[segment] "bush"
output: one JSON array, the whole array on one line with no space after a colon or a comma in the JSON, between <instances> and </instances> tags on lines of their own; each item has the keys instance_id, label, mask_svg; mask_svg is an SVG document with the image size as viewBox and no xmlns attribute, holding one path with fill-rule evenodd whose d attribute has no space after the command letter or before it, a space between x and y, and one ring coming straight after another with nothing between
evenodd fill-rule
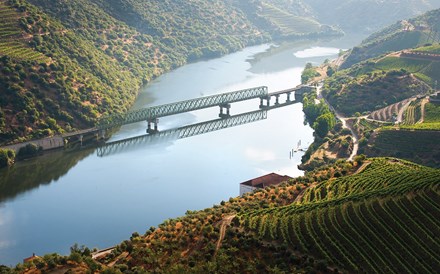
<instances>
[{"instance_id":1,"label":"bush","mask_svg":"<svg viewBox=\"0 0 440 274\"><path fill-rule=\"evenodd\" d=\"M0 149L0 168L5 167L11 166L14 162L15 158L15 153L13 150L5 149Z\"/></svg>"},{"instance_id":2,"label":"bush","mask_svg":"<svg viewBox=\"0 0 440 274\"><path fill-rule=\"evenodd\" d=\"M18 158L21 159L32 157L38 155L38 153L42 151L42 147L40 147L37 145L33 143L30 143L25 146L20 148L17 155Z\"/></svg>"}]
</instances>

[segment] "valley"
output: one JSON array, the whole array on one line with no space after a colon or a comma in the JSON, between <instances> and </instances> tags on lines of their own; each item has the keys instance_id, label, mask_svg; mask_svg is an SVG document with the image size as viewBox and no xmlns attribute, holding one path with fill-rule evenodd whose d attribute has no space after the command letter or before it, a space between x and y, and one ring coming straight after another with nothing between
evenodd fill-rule
<instances>
[{"instance_id":1,"label":"valley","mask_svg":"<svg viewBox=\"0 0 440 274\"><path fill-rule=\"evenodd\" d=\"M387 1L257 0L207 1L76 0L70 1L0 0L0 146L0 257L0 273L350 273L433 273L440 268L439 218L440 114L438 89L440 41L440 4L430 0ZM264 114L252 123L241 115L264 105L263 97L225 105L163 117L123 125L117 122L151 107L201 98L216 98L232 91L266 89L272 92L289 89L301 83L316 86L302 95L301 104L263 109ZM78 148L40 153L44 146L65 143L61 137L114 120L118 126L107 132L109 149L82 146L82 134ZM264 186L237 197L242 182ZM283 183L261 182L274 173L286 175ZM188 129L190 139L167 133L177 128ZM5 145L17 145L29 142L25 149L12 150ZM213 119L222 130L215 131L205 122ZM194 124L204 127L204 134L195 134ZM276 102L283 102L287 94L276 94Z\"/></svg>"}]
</instances>

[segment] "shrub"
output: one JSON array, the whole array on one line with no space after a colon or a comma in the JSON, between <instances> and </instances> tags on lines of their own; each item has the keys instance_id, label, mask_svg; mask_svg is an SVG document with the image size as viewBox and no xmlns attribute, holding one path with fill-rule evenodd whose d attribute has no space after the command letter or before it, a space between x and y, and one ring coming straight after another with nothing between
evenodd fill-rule
<instances>
[{"instance_id":1,"label":"shrub","mask_svg":"<svg viewBox=\"0 0 440 274\"><path fill-rule=\"evenodd\" d=\"M10 166L14 163L15 157L15 153L13 150L5 149L0 149L0 168Z\"/></svg>"},{"instance_id":2,"label":"shrub","mask_svg":"<svg viewBox=\"0 0 440 274\"><path fill-rule=\"evenodd\" d=\"M25 146L20 148L17 155L18 158L21 159L27 158L35 156L40 152L42 151L42 147L40 147L37 145L33 143L30 143Z\"/></svg>"}]
</instances>

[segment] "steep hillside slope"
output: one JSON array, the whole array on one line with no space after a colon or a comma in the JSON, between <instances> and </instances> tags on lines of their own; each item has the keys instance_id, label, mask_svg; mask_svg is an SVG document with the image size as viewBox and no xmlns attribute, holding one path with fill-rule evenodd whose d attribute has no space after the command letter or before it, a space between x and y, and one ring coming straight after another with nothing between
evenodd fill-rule
<instances>
[{"instance_id":1,"label":"steep hillside slope","mask_svg":"<svg viewBox=\"0 0 440 274\"><path fill-rule=\"evenodd\" d=\"M337 73L326 81L324 86L323 93L327 100L336 110L349 117L354 116L356 112L362 113L376 110L398 102L413 96L424 95L431 93L431 87L404 69L397 66L390 67L386 70L376 70L373 65L367 69L365 66L357 67Z\"/></svg>"},{"instance_id":2,"label":"steep hillside slope","mask_svg":"<svg viewBox=\"0 0 440 274\"><path fill-rule=\"evenodd\" d=\"M350 272L384 273L435 272L440 266L439 250L440 246L437 236L440 232L440 224L438 220L440 212L440 175L439 171L392 159L374 159L371 163L366 162L358 174L324 182L308 190L299 204L262 210L243 215L245 225L265 240L282 242L294 250L312 255L316 259L326 260L330 264Z\"/></svg>"},{"instance_id":3,"label":"steep hillside slope","mask_svg":"<svg viewBox=\"0 0 440 274\"><path fill-rule=\"evenodd\" d=\"M155 77L186 62L206 57L215 57L257 43L267 41L269 36L256 29L241 12L219 0L209 4L202 1L192 2L158 1L146 3L142 1L101 1L95 0L49 1L1 0L0 31L3 39L0 45L0 88L4 92L0 93L0 144L13 141L43 137L77 128L91 127L101 115L126 111L133 102L140 87Z\"/></svg>"},{"instance_id":4,"label":"steep hillside slope","mask_svg":"<svg viewBox=\"0 0 440 274\"><path fill-rule=\"evenodd\" d=\"M270 187L242 197L232 198L228 201L201 211L188 211L186 216L166 221L157 228L151 227L143 236L136 232L128 239L109 252L95 255L96 260L92 259L88 248L72 247L72 254L67 258L56 255L47 255L33 263L42 271L84 271L88 270L110 273L141 273L147 271L161 273L280 273L308 272L331 273L338 271L357 273L401 273L416 272L431 273L440 268L438 236L440 232L440 171L393 158L378 158L354 163L340 161L335 165L321 168L277 187ZM18 272L36 268L31 264L23 264L13 270Z\"/></svg>"},{"instance_id":5,"label":"steep hillside slope","mask_svg":"<svg viewBox=\"0 0 440 274\"><path fill-rule=\"evenodd\" d=\"M379 56L385 53L395 51L422 46L427 43L440 43L440 9L436 10L430 11L418 17L406 20L400 21L378 32L373 34L362 42L362 44L357 47L353 48L349 56L341 66L341 68L347 68L355 64L365 60Z\"/></svg>"}]
</instances>

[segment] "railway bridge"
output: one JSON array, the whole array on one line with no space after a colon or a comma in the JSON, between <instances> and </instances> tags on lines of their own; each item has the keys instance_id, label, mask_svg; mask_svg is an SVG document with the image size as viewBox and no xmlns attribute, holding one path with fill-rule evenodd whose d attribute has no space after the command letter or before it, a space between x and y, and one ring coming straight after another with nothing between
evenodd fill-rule
<instances>
[{"instance_id":1,"label":"railway bridge","mask_svg":"<svg viewBox=\"0 0 440 274\"><path fill-rule=\"evenodd\" d=\"M117 114L104 117L99 120L96 126L97 130L104 131L111 128L142 121L147 121L147 133L152 134L159 132L158 126L159 118L197 110L214 107L220 107L219 118L228 118L231 116L230 112L231 104L237 102L259 98L260 102L259 109L263 110L271 108L270 102L272 97L276 100L274 106L281 105L279 99L284 93L287 97L286 102L282 103L283 106L301 101L303 93L313 88L309 86L301 86L272 93L269 94L267 86L262 86L215 95L188 100L162 105L150 107L132 111L122 114ZM291 98L292 92L296 98Z\"/></svg>"}]
</instances>

